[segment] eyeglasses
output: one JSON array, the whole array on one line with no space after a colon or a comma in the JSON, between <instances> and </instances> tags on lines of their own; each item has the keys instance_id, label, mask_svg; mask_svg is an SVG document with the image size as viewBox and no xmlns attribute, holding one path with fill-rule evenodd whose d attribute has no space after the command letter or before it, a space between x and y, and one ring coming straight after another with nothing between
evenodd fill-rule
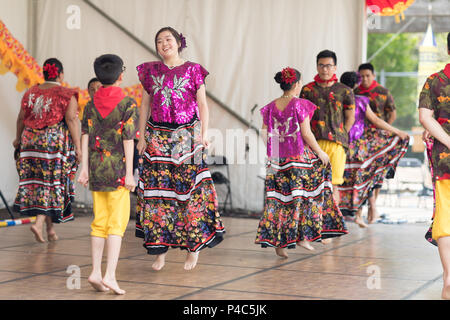
<instances>
[{"instance_id":1,"label":"eyeglasses","mask_svg":"<svg viewBox=\"0 0 450 320\"><path fill-rule=\"evenodd\" d=\"M321 69L330 69L336 65L329 64L323 65L325 64L318 64L318 67Z\"/></svg>"}]
</instances>

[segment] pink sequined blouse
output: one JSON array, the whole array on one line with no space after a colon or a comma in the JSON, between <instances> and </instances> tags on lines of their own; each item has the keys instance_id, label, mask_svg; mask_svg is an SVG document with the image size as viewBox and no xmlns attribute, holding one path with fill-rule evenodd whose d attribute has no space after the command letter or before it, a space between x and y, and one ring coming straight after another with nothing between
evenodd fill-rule
<instances>
[{"instance_id":1,"label":"pink sequined blouse","mask_svg":"<svg viewBox=\"0 0 450 320\"><path fill-rule=\"evenodd\" d=\"M292 98L284 110L280 111L276 106L275 100L273 101L261 109L264 124L267 126L268 137L267 148L267 153L269 157L281 158L302 155L304 146L301 134L300 125L305 119L307 117L311 118L314 112L317 107L313 103L308 100L299 98Z\"/></svg>"},{"instance_id":2,"label":"pink sequined blouse","mask_svg":"<svg viewBox=\"0 0 450 320\"><path fill-rule=\"evenodd\" d=\"M205 81L208 71L199 64L187 61L184 64L171 69L160 61L154 61L141 64L137 68L139 79L147 93L152 97L151 112L151 117L153 121L179 124L188 123L196 115L200 119L197 101L197 91Z\"/></svg>"}]
</instances>

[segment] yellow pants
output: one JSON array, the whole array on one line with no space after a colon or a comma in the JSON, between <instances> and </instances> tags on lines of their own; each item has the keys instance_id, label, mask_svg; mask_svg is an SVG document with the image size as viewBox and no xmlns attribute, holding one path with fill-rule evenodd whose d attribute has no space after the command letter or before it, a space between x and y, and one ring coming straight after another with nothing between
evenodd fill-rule
<instances>
[{"instance_id":1,"label":"yellow pants","mask_svg":"<svg viewBox=\"0 0 450 320\"><path fill-rule=\"evenodd\" d=\"M435 186L435 213L432 228L432 238L437 241L439 238L444 237L450 236L450 180L437 180Z\"/></svg>"},{"instance_id":2,"label":"yellow pants","mask_svg":"<svg viewBox=\"0 0 450 320\"><path fill-rule=\"evenodd\" d=\"M116 191L108 192L92 192L93 200L94 219L91 225L91 236L106 238L110 235L117 235L123 237L125 231L129 221L130 215L130 201L129 190L120 186Z\"/></svg>"},{"instance_id":3,"label":"yellow pants","mask_svg":"<svg viewBox=\"0 0 450 320\"><path fill-rule=\"evenodd\" d=\"M344 147L338 143L326 140L318 140L318 144L323 151L329 155L332 172L332 185L341 185L344 181L344 175L346 159L346 155Z\"/></svg>"}]
</instances>

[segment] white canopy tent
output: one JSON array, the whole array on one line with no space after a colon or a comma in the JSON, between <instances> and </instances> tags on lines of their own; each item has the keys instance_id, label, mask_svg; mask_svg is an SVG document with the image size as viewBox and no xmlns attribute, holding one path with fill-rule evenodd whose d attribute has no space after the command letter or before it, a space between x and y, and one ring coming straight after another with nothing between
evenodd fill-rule
<instances>
[{"instance_id":1,"label":"white canopy tent","mask_svg":"<svg viewBox=\"0 0 450 320\"><path fill-rule=\"evenodd\" d=\"M206 80L207 89L211 96L209 100L211 136L220 134L225 138L227 131L233 135L247 131L249 123L259 128L262 122L258 110L280 94L279 88L273 79L276 72L287 66L295 67L302 72L304 83L311 81L315 73L315 58L318 52L326 48L335 51L338 57L338 77L343 71L353 70L365 59L366 27L366 13L364 0L193 0L0 0L0 18L12 33L41 64L49 57L56 57L64 63L65 81L75 87L85 88L89 79L94 76L92 65L95 58L103 53L114 53L122 57L127 67L123 86L138 84L135 68L139 63L158 59L137 40L154 50L154 35L162 26L172 26L186 36L188 46L183 55L185 59L202 64L210 73ZM225 155L230 163L230 177L234 207L246 210L261 210L263 203L264 181L258 177L265 164L256 158L263 159L265 148L254 130L249 130L249 153L245 155L245 146L234 143L233 148L230 138L223 142L223 151L217 138L210 151L218 155ZM2 108L1 127L1 152L2 176L0 187L10 205L14 200L18 180L12 156L13 152L12 142L15 136L15 122L23 92L19 93L14 89L16 81L12 73L0 77L0 100ZM90 202L88 193L77 186L77 200ZM256 103L258 107L252 115L251 110Z\"/></svg>"}]
</instances>

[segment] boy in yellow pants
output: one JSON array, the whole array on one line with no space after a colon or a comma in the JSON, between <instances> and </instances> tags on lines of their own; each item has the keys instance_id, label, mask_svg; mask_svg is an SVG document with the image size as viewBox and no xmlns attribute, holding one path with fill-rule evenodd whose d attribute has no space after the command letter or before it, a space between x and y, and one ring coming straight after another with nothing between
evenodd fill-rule
<instances>
[{"instance_id":1,"label":"boy in yellow pants","mask_svg":"<svg viewBox=\"0 0 450 320\"><path fill-rule=\"evenodd\" d=\"M104 292L110 289L117 294L126 293L119 286L116 280L115 272L120 252L122 238L128 224L130 215L130 199L129 192L134 190L136 186L133 174L134 139L136 134L138 113L136 103L132 98L126 97L119 85L122 81L124 68L122 59L115 55L101 55L94 63L94 69L97 77L102 85L95 94L93 100L85 107L82 123L82 168L78 182L85 186L89 185L93 198L94 220L91 225L91 237L93 270L87 281L98 291ZM107 268L104 278L101 273L101 264L105 242L107 243Z\"/></svg>"}]
</instances>

